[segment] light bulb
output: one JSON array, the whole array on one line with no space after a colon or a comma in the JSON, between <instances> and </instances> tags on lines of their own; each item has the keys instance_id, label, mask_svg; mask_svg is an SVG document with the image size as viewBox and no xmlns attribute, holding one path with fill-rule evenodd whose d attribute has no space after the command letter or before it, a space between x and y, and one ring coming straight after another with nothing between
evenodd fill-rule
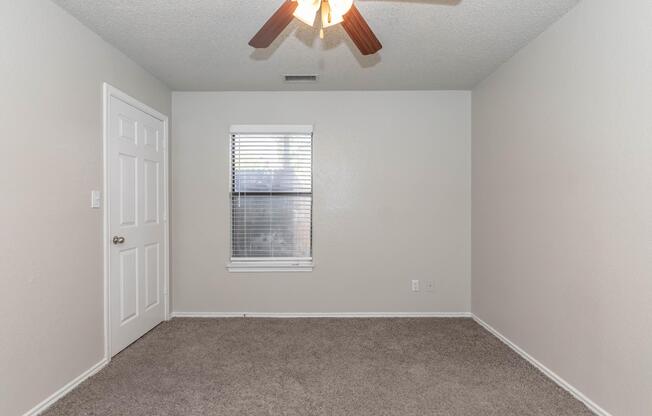
<instances>
[{"instance_id":1,"label":"light bulb","mask_svg":"<svg viewBox=\"0 0 652 416\"><path fill-rule=\"evenodd\" d=\"M305 23L311 26L315 25L314 24L315 18L317 12L320 8L322 0L298 0L298 6L293 14L296 18Z\"/></svg>"},{"instance_id":2,"label":"light bulb","mask_svg":"<svg viewBox=\"0 0 652 416\"><path fill-rule=\"evenodd\" d=\"M353 0L328 0L328 2L322 5L322 27L329 27L343 22L344 18L343 17L351 8L353 4Z\"/></svg>"},{"instance_id":3,"label":"light bulb","mask_svg":"<svg viewBox=\"0 0 652 416\"><path fill-rule=\"evenodd\" d=\"M337 16L341 18L350 10L353 4L353 0L328 0L332 14Z\"/></svg>"}]
</instances>

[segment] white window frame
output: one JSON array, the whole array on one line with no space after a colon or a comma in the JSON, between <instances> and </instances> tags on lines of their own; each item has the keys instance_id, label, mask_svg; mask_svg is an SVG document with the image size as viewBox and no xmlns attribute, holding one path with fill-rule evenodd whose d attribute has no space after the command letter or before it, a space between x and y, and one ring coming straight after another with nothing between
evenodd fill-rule
<instances>
[{"instance_id":1,"label":"white window frame","mask_svg":"<svg viewBox=\"0 0 652 416\"><path fill-rule=\"evenodd\" d=\"M309 134L313 135L312 155L312 171L313 179L312 183L313 195L313 207L311 210L311 227L313 231L313 239L311 242L311 249L313 257L299 258L285 258L277 260L271 260L268 258L248 258L245 260L230 257L227 267L227 271L237 273L266 272L312 272L314 268L314 154L314 129L312 125L231 125L227 143L229 147L228 153L228 171L229 195L229 211L231 214L232 206L230 201L231 179L231 136L234 134ZM229 256L233 251L232 242L231 227L229 227ZM229 215L230 221L233 215Z\"/></svg>"}]
</instances>

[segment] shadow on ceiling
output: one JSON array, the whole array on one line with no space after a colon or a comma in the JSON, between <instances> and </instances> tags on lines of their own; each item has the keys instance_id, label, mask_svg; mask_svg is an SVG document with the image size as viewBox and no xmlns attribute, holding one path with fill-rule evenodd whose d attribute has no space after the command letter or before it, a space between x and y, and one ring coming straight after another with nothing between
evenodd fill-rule
<instances>
[{"instance_id":1,"label":"shadow on ceiling","mask_svg":"<svg viewBox=\"0 0 652 416\"><path fill-rule=\"evenodd\" d=\"M255 49L250 55L250 59L257 61L265 61L272 57L278 48L292 35L308 47L312 48L319 35L319 29L298 23L295 19L274 41L268 48L262 49ZM324 38L321 43L322 47L321 49L326 51L338 47L341 43L345 43L354 57L362 68L367 68L372 67L381 62L381 55L382 51L373 55L362 55L358 49L340 25L337 25L324 29ZM442 6L458 6L463 0L360 0L364 1L387 2L414 3L431 4Z\"/></svg>"},{"instance_id":2,"label":"shadow on ceiling","mask_svg":"<svg viewBox=\"0 0 652 416\"><path fill-rule=\"evenodd\" d=\"M278 36L268 48L262 49L254 49L249 58L256 61L264 61L270 59L286 40L291 36L297 39L308 48L313 48L319 36L319 30L296 21L294 21ZM324 29L324 38L321 43L321 50L327 51L335 48L344 42L362 68L373 67L381 61L380 54L376 54L367 56L362 55L343 29L340 25L337 25Z\"/></svg>"}]
</instances>

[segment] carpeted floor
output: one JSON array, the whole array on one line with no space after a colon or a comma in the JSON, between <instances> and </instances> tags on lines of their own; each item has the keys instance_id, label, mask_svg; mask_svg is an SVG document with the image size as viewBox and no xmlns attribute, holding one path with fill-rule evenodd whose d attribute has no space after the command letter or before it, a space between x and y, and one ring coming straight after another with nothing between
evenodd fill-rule
<instances>
[{"instance_id":1,"label":"carpeted floor","mask_svg":"<svg viewBox=\"0 0 652 416\"><path fill-rule=\"evenodd\" d=\"M349 415L354 416L421 415L462 416L592 415L590 411L477 324L469 319L176 319L162 324L114 358L106 368L84 383L45 412L45 416L112 415L120 416L271 415Z\"/></svg>"}]
</instances>

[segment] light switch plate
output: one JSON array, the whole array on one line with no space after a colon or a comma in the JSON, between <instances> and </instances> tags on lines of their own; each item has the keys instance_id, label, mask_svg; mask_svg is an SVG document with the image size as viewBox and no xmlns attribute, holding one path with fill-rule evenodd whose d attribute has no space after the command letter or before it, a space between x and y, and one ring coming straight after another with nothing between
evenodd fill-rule
<instances>
[{"instance_id":1,"label":"light switch plate","mask_svg":"<svg viewBox=\"0 0 652 416\"><path fill-rule=\"evenodd\" d=\"M101 207L101 192L97 190L93 190L91 193L91 208L96 209L102 208Z\"/></svg>"}]
</instances>

